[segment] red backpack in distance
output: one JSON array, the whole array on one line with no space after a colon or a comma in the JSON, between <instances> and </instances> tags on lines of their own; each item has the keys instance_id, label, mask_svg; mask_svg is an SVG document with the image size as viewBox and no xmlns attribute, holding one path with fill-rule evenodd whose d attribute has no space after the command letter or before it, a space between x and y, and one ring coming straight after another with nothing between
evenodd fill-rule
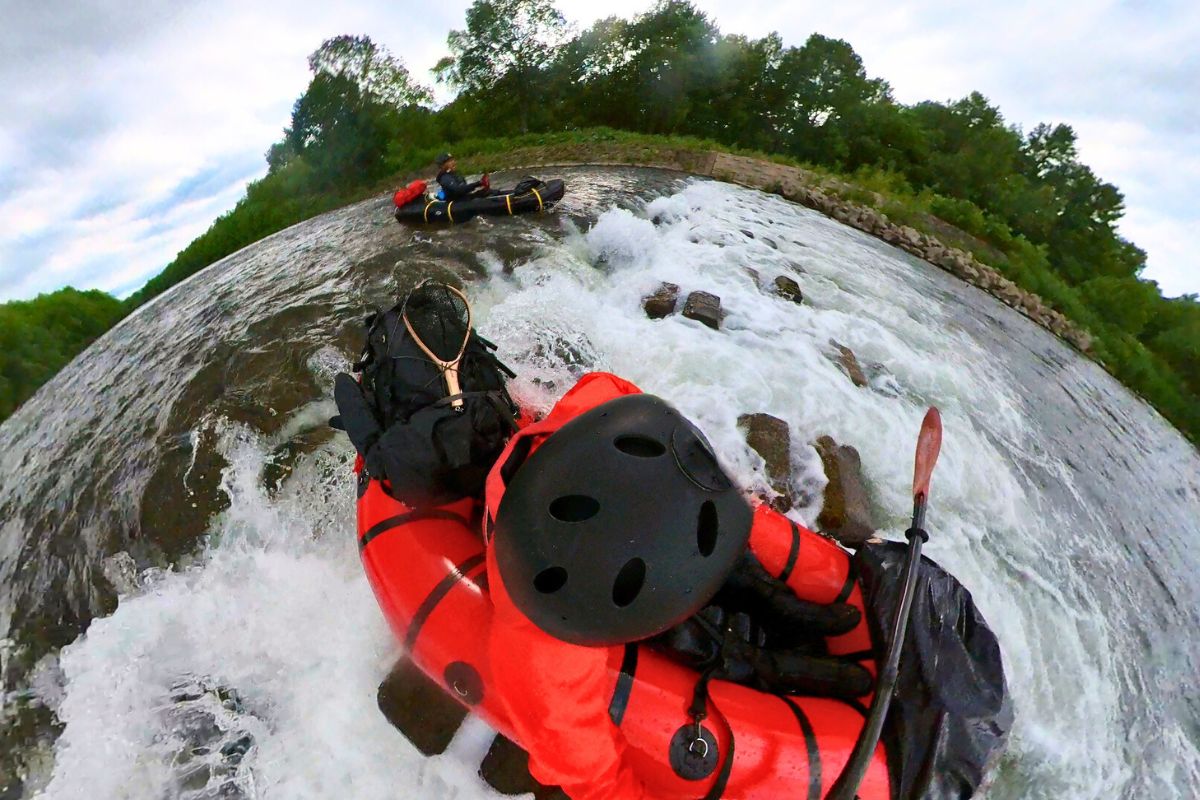
<instances>
[{"instance_id":1,"label":"red backpack in distance","mask_svg":"<svg viewBox=\"0 0 1200 800\"><path fill-rule=\"evenodd\" d=\"M397 208L401 207L423 196L426 189L426 182L418 179L413 181L406 187L397 190L393 197L394 203Z\"/></svg>"}]
</instances>

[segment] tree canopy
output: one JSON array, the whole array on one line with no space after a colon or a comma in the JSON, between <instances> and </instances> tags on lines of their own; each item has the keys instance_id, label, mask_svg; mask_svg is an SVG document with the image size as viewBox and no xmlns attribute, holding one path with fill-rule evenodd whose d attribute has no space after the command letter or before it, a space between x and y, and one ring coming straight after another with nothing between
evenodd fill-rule
<instances>
[{"instance_id":1,"label":"tree canopy","mask_svg":"<svg viewBox=\"0 0 1200 800\"><path fill-rule=\"evenodd\" d=\"M452 54L438 63L433 70L440 80L467 93L497 92L499 98L507 100L503 109L518 116L522 132L528 130L528 107L537 100L537 78L566 36L566 23L564 17L549 0L480 0L467 9L466 30L450 31L447 42Z\"/></svg>"},{"instance_id":2,"label":"tree canopy","mask_svg":"<svg viewBox=\"0 0 1200 800\"><path fill-rule=\"evenodd\" d=\"M8 302L0 305L0 420L7 418L15 409L89 344L114 325L125 313L121 302L101 291L81 291L68 287L52 293L40 295L33 300Z\"/></svg>"},{"instance_id":3,"label":"tree canopy","mask_svg":"<svg viewBox=\"0 0 1200 800\"><path fill-rule=\"evenodd\" d=\"M236 208L220 217L124 305L130 309L233 251L288 225L357 196L389 174L429 167L432 156L454 144L524 134L568 135L599 126L633 133L691 137L790 158L839 174L851 185L864 182L893 191L923 220L931 215L956 226L987 251L982 258L1092 332L1097 354L1120 379L1146 397L1195 439L1200 438L1200 306L1195 295L1164 300L1155 283L1141 279L1146 254L1118 233L1125 198L1080 160L1076 134L1068 124L1041 124L1026 132L1006 121L998 108L977 91L955 100L897 104L885 79L871 75L849 42L814 33L797 46L772 33L759 38L723 33L712 19L686 0L661 0L646 12L627 19L611 15L578 32L570 29L551 0L476 0L466 12L464 29L449 32L450 57L436 65L436 78L458 91L451 103L433 111L428 89L414 80L400 61L366 36L338 36L325 41L309 58L312 80L293 108L291 123L268 152L269 175L251 184ZM15 344L24 335L41 342L27 311L7 305L0 316L10 357L0 382L0 412L18 403L38 384L103 327L62 336L58 362ZM84 317L115 320L104 301L92 298ZM84 301L66 296L32 301L67 306Z\"/></svg>"},{"instance_id":4,"label":"tree canopy","mask_svg":"<svg viewBox=\"0 0 1200 800\"><path fill-rule=\"evenodd\" d=\"M331 186L378 176L383 170L384 155L391 140L402 132L408 118L426 113L422 106L432 100L429 89L415 82L401 61L367 37L342 35L325 41L308 59L313 76L305 92L295 103L290 126L285 131L284 138L267 152L267 161L272 170L282 168L297 158L305 160L319 181Z\"/></svg>"}]
</instances>

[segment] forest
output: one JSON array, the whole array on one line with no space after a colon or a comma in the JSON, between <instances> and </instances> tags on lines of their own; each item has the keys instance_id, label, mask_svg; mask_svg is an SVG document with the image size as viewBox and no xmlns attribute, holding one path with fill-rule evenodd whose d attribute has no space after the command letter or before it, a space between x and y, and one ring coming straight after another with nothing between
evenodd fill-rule
<instances>
[{"instance_id":1,"label":"forest","mask_svg":"<svg viewBox=\"0 0 1200 800\"><path fill-rule=\"evenodd\" d=\"M754 153L832 174L888 202L888 214L932 215L965 231L982 246L978 256L1088 330L1094 337L1094 357L1196 441L1200 440L1200 302L1195 294L1165 299L1154 282L1141 278L1147 255L1116 230L1125 208L1122 193L1080 161L1075 132L1066 124L1040 124L1027 131L1006 122L1000 110L977 92L953 101L896 102L886 79L869 76L851 44L814 33L804 43L786 43L775 33L756 40L727 32L685 0L664 0L632 20L610 16L581 31L571 27L550 0L475 0L461 29L448 32L449 55L437 64L432 77L455 93L451 102L435 108L430 87L413 78L401 60L366 36L338 36L323 43L310 58L311 82L294 104L290 123L265 155L269 172L248 186L245 196L141 289L123 301L72 289L0 306L0 419L6 417L73 356L125 314L211 263L286 226L387 188L414 174L432 176L435 153L451 148L466 165L516 148L548 142L669 142L674 146Z\"/></svg>"}]
</instances>

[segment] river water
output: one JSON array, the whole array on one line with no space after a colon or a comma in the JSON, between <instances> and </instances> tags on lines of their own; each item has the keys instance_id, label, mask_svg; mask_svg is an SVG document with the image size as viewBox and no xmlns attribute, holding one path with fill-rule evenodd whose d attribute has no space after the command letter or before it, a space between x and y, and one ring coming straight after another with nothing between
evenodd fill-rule
<instances>
[{"instance_id":1,"label":"river water","mask_svg":"<svg viewBox=\"0 0 1200 800\"><path fill-rule=\"evenodd\" d=\"M758 192L648 169L568 169L568 196L552 215L477 221L451 230L408 230L390 220L388 199L370 200L290 228L224 260L168 292L100 339L0 428L0 662L5 692L0 749L0 798L471 798L492 796L474 773L489 732L468 724L445 755L425 760L378 714L374 694L397 652L357 562L350 445L327 428L333 377L353 359L365 313L429 274L465 281L481 328L519 374L513 393L526 404L545 409L585 370L610 369L665 397L699 422L743 486L765 488L762 466L736 428L738 414L765 411L790 423L798 520L815 523L824 476L811 442L824 433L859 449L879 529L897 539L907 524L913 443L926 405L940 406L946 434L932 489L928 554L960 576L999 635L1017 716L1011 742L987 798L1191 798L1200 796L1200 557L1200 456L1172 427L1095 365L1003 305L925 263L809 210ZM639 301L664 281L720 295L725 315L720 333L681 316L648 321ZM832 339L855 350L871 381L855 388L835 363ZM768 291L777 274L795 278L806 298L799 306Z\"/></svg>"}]
</instances>

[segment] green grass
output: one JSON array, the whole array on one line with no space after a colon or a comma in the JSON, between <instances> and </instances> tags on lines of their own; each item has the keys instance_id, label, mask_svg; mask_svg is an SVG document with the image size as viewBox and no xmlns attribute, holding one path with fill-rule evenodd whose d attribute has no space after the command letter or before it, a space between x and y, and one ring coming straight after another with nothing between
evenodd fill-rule
<instances>
[{"instance_id":1,"label":"green grass","mask_svg":"<svg viewBox=\"0 0 1200 800\"><path fill-rule=\"evenodd\" d=\"M649 135L602 128L491 138L463 138L448 145L465 173L499 170L531 163L610 161L641 163L680 161L682 154L718 151L804 169L815 187L854 203L876 208L896 223L907 225L972 254L981 262L992 266L1023 289L1033 293L1094 336L1094 356L1128 387L1142 395L1196 442L1200 436L1200 405L1179 376L1162 360L1127 333L1107 324L1052 267L1044 248L1030 242L968 201L940 196L927 189L916 191L900 174L870 167L846 175L783 156L747 150L693 137ZM387 178L354 182L333 189L315 190L310 169L299 159L251 184L235 208L216 219L207 231L187 246L164 270L124 303L126 313L209 265L273 233L336 208L386 192L417 177L432 178L434 157L448 148L444 142L428 148L396 142L383 157Z\"/></svg>"}]
</instances>

